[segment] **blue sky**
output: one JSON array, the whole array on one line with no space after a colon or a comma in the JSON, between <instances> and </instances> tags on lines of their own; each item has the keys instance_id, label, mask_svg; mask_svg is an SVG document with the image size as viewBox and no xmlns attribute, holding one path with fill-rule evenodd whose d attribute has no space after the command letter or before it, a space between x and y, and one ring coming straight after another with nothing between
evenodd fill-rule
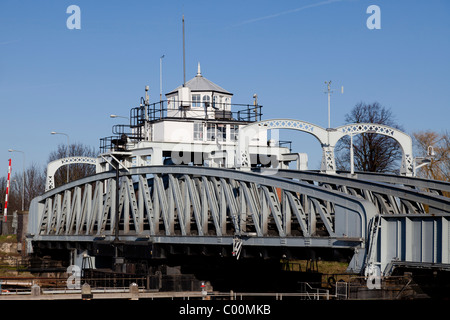
<instances>
[{"instance_id":1,"label":"blue sky","mask_svg":"<svg viewBox=\"0 0 450 320\"><path fill-rule=\"evenodd\" d=\"M179 0L157 1L49 1L21 1L1 0L0 5L0 105L1 111L0 176L6 176L9 157L13 159L13 174L22 169L22 154L7 152L10 148L25 151L27 166L32 162L45 166L50 151L55 150L58 144L68 142L63 135L50 135L51 131L64 132L70 136L70 140L98 148L100 138L112 135L111 126L122 121L108 118L110 114L128 115L130 108L137 106L146 84L150 86L151 101L159 101L159 61L163 53L163 91L168 92L183 82L181 16L185 15L186 39L186 80L195 76L200 61L204 76L234 94L233 103L252 103L252 95L257 92L259 103L263 105L264 118L294 118L327 127L327 99L324 82L331 80L335 92L331 97L332 127L343 125L345 115L358 102L378 102L391 110L407 133L423 130L445 131L449 129L450 107L450 1L353 0L243 1L183 1ZM314 137L301 132L282 130L281 139L294 140L295 150L309 153L309 167L315 170L319 165L322 150ZM67 7L74 4L81 8L81 30L70 30L66 27ZM381 11L381 30L367 29L367 6L378 5Z\"/></svg>"}]
</instances>

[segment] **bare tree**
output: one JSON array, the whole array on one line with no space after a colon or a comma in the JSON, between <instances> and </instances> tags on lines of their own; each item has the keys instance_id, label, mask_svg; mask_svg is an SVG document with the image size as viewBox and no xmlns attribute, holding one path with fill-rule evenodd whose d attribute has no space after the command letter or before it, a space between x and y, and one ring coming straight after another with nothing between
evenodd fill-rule
<instances>
[{"instance_id":1,"label":"bare tree","mask_svg":"<svg viewBox=\"0 0 450 320\"><path fill-rule=\"evenodd\" d=\"M32 199L44 193L45 189L45 185L46 179L45 172L44 168L40 166L33 162L25 171L25 208L28 208L30 203Z\"/></svg>"},{"instance_id":2,"label":"bare tree","mask_svg":"<svg viewBox=\"0 0 450 320\"><path fill-rule=\"evenodd\" d=\"M423 166L417 170L417 175L425 178L439 180L450 181L450 135L448 132L441 134L431 131L427 131L425 132L417 132L413 133L417 156L422 157L427 157L433 150L434 154L429 164Z\"/></svg>"},{"instance_id":3,"label":"bare tree","mask_svg":"<svg viewBox=\"0 0 450 320\"><path fill-rule=\"evenodd\" d=\"M12 213L16 210L21 211L23 202L24 210L28 210L32 199L45 192L46 174L46 167L42 167L33 162L29 167L25 169L25 174L23 177L23 172L13 172L11 177L10 186L8 197L8 213ZM91 165L81 164L72 164L70 168L70 181L76 180L95 173L95 167ZM80 144L72 144L70 147L70 156L79 156L96 157L95 148L91 148ZM52 152L49 156L49 162L59 159L64 158L68 156L66 145L61 144L56 151ZM55 180L56 186L66 183L67 165L56 171ZM0 194L4 196L6 192L7 179L4 176L0 178ZM0 201L3 210L4 204L4 198Z\"/></svg>"},{"instance_id":4,"label":"bare tree","mask_svg":"<svg viewBox=\"0 0 450 320\"><path fill-rule=\"evenodd\" d=\"M374 172L397 172L400 166L399 163L402 157L402 153L400 145L392 138L382 135L374 133L364 133L353 136L353 143L355 170L359 171ZM370 104L366 104L361 102L354 107L349 114L346 115L345 120L346 124L359 123L370 123L386 125L397 129L402 130L401 126L396 123L392 112L376 102ZM339 170L349 170L350 166L350 138L347 136L340 140L336 147L336 163Z\"/></svg>"},{"instance_id":5,"label":"bare tree","mask_svg":"<svg viewBox=\"0 0 450 320\"><path fill-rule=\"evenodd\" d=\"M22 210L22 197L23 193L22 186L23 186L22 181L23 181L22 177L22 172L16 173L15 174L13 170L10 179L10 181L8 193L8 215L13 213L16 209L18 211ZM27 208L24 204L24 210L28 209Z\"/></svg>"},{"instance_id":6,"label":"bare tree","mask_svg":"<svg viewBox=\"0 0 450 320\"><path fill-rule=\"evenodd\" d=\"M69 180L72 181L94 174L95 174L95 167L91 165L85 164L70 164L68 169L68 164L62 167L56 171L54 179L56 187L66 183L67 177L67 171L69 168ZM63 158L76 156L95 157L97 156L97 154L94 147L86 146L80 143L76 143L69 146L69 153L67 145L63 144L59 144L56 151L51 152L48 159L48 162Z\"/></svg>"},{"instance_id":7,"label":"bare tree","mask_svg":"<svg viewBox=\"0 0 450 320\"><path fill-rule=\"evenodd\" d=\"M0 199L1 209L3 213L5 202L4 204L5 199L7 184L7 179L5 176L1 176L3 177L0 177L0 194L2 198Z\"/></svg>"},{"instance_id":8,"label":"bare tree","mask_svg":"<svg viewBox=\"0 0 450 320\"><path fill-rule=\"evenodd\" d=\"M8 201L8 212L12 212L16 210L21 211L22 209L22 202L24 210L28 210L31 200L45 191L45 174L43 169L35 163L32 163L29 167L25 169L25 178L22 172L14 173L11 178ZM2 193L6 192L6 178L2 178L1 189ZM4 181L5 187L3 187L3 179Z\"/></svg>"}]
</instances>

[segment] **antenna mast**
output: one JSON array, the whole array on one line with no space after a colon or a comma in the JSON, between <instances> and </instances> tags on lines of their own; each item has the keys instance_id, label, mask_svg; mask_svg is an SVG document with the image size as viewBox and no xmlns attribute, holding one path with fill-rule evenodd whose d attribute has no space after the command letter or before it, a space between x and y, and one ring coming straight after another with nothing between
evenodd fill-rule
<instances>
[{"instance_id":1,"label":"antenna mast","mask_svg":"<svg viewBox=\"0 0 450 320\"><path fill-rule=\"evenodd\" d=\"M184 86L186 81L185 68L185 32L184 19L184 15L183 13L182 20L183 38L183 88Z\"/></svg>"}]
</instances>

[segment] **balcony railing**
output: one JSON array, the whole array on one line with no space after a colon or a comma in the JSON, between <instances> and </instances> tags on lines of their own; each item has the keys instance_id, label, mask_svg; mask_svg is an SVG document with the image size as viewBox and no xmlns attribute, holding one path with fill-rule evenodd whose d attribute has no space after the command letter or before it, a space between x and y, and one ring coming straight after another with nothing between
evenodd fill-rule
<instances>
[{"instance_id":1,"label":"balcony railing","mask_svg":"<svg viewBox=\"0 0 450 320\"><path fill-rule=\"evenodd\" d=\"M262 106L258 105L240 104L218 103L191 101L170 101L164 100L146 106L143 104L130 110L130 123L131 127L136 127L140 126L146 121L155 121L163 119L176 118L198 118L249 122L261 121L262 115Z\"/></svg>"},{"instance_id":2,"label":"balcony railing","mask_svg":"<svg viewBox=\"0 0 450 320\"><path fill-rule=\"evenodd\" d=\"M191 101L169 101L165 100L151 104L145 105L145 101L141 98L141 106L130 109L130 123L125 125L121 124L113 126L112 131L114 135L100 139L100 152L103 153L112 150L120 150L125 147L127 140L136 141L142 140L144 135L144 123L149 122L158 121L164 119L200 119L226 121L249 122L261 121L262 115L262 106L258 105L241 104L218 103Z\"/></svg>"}]
</instances>

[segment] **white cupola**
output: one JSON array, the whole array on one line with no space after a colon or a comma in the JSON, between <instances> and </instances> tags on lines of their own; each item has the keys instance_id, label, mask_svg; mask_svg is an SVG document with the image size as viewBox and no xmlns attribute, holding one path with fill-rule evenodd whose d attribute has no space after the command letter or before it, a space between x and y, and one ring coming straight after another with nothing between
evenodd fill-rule
<instances>
[{"instance_id":1,"label":"white cupola","mask_svg":"<svg viewBox=\"0 0 450 320\"><path fill-rule=\"evenodd\" d=\"M233 94L202 76L200 63L198 63L197 73L195 77L173 90L166 94L168 102L168 117L204 118L211 119L216 118L221 118L225 119L231 115L231 98Z\"/></svg>"}]
</instances>

